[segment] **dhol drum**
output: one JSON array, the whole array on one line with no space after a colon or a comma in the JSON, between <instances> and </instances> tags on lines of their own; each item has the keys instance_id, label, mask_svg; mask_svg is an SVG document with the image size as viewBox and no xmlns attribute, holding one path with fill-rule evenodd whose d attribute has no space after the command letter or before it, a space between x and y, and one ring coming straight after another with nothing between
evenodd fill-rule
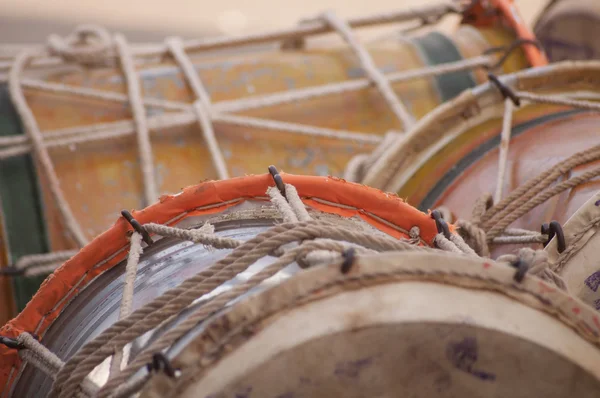
<instances>
[{"instance_id":1,"label":"dhol drum","mask_svg":"<svg viewBox=\"0 0 600 398\"><path fill-rule=\"evenodd\" d=\"M194 335L198 323L217 309L243 299L244 295L272 286L303 268L334 262L350 275L353 257L382 251L453 252L476 256L444 220L418 211L397 197L372 188L334 178L296 176L272 171L272 175L259 175L206 183L187 188L178 195L164 197L159 203L132 214L125 212L113 227L95 239L47 278L33 298L19 315L0 329L0 382L3 397L41 397L53 388L51 396L74 397L80 389L79 382L83 382L82 395L125 396L140 389L149 377L143 372L148 361L159 367L166 366L157 352L172 345L193 341L183 335ZM128 365L119 371L121 363Z\"/></svg>"},{"instance_id":2,"label":"dhol drum","mask_svg":"<svg viewBox=\"0 0 600 398\"><path fill-rule=\"evenodd\" d=\"M600 322L597 312L559 289L508 265L481 258L470 252L459 254L426 247L432 244L458 252L464 244L443 220L437 219L443 233L438 233L434 220L395 197L363 186L329 178L284 175L277 189L266 175L198 185L134 215L130 226L124 218L52 274L21 315L2 329L1 373L5 397L38 397L50 390L50 397L128 397L141 391L141 397L339 396L360 397L430 396L595 397L600 386ZM276 217L285 221L273 226ZM209 250L208 245L227 250Z\"/></svg>"},{"instance_id":3,"label":"dhol drum","mask_svg":"<svg viewBox=\"0 0 600 398\"><path fill-rule=\"evenodd\" d=\"M256 296L241 302L197 327L186 346L174 347L171 365L177 371L168 376L163 372L155 373L140 397L157 398L166 396L232 398L243 396L280 397L437 397L596 397L600 388L600 359L598 315L590 308L573 300L560 290L552 290L534 277L515 287L510 268L481 259L429 253L386 253L359 257L348 275L341 274L339 266L321 267L310 270Z\"/></svg>"},{"instance_id":4,"label":"dhol drum","mask_svg":"<svg viewBox=\"0 0 600 398\"><path fill-rule=\"evenodd\" d=\"M510 1L486 3L500 11L501 18L480 20L477 6L462 7L456 2L445 2L421 8L343 21L331 13L289 29L240 37L185 41L170 38L162 45L128 45L123 35L113 37L101 28L84 26L67 38L50 37L47 48L2 48L5 87L0 102L0 190L2 209L0 235L3 265L15 264L17 272L33 262L59 263L109 226L119 208L139 208L155 202L162 194L176 192L182 187L202 181L263 172L267 159L287 171L315 175L340 175L348 160L358 153L372 151L389 130L403 130L438 104L487 79L484 66L503 73L546 62L544 56L531 42L533 36L506 6ZM409 28L434 23L447 14L464 12L469 18L451 34L400 32L361 46L352 28L413 21ZM332 32L343 38L346 45L305 44L306 37ZM42 279L28 285L16 277L18 306L23 307ZM240 46L276 42L281 46L239 51ZM35 255L50 251L56 254L43 257ZM6 283L1 291L10 292Z\"/></svg>"},{"instance_id":5,"label":"dhol drum","mask_svg":"<svg viewBox=\"0 0 600 398\"><path fill-rule=\"evenodd\" d=\"M560 63L507 76L464 93L453 101L442 106L423 119L404 141L395 144L378 160L362 182L393 191L422 209L444 206L461 220L457 224L479 254L488 255L497 256L515 248L513 244L547 243L552 238L554 243L546 248L549 259L538 257L537 261L557 263L550 268L561 274L568 288L592 305L598 305L587 287L600 271L598 264L566 267L564 262L579 250L579 245L593 233L594 208L599 202L590 203L589 198L600 190L598 162L600 158L597 133L600 122L598 98L600 91L600 62L580 62ZM565 234L562 227L571 217L569 233ZM582 215L574 215L586 202ZM592 282L594 292L598 285Z\"/></svg>"},{"instance_id":6,"label":"dhol drum","mask_svg":"<svg viewBox=\"0 0 600 398\"><path fill-rule=\"evenodd\" d=\"M593 0L552 0L540 14L535 24L534 31L538 39L542 45L549 59L554 62L565 60L583 60L600 59L600 46L594 38L598 36L600 20L600 2Z\"/></svg>"}]
</instances>

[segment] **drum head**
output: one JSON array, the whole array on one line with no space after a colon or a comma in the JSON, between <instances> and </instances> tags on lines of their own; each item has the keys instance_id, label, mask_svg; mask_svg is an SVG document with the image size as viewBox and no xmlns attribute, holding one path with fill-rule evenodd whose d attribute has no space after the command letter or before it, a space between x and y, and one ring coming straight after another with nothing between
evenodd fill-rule
<instances>
[{"instance_id":1,"label":"drum head","mask_svg":"<svg viewBox=\"0 0 600 398\"><path fill-rule=\"evenodd\" d=\"M342 275L338 266L314 268L234 306L203 325L194 340L178 353L172 363L181 373L175 378L156 373L142 396L155 398L168 394L179 397L237 397L241 396L282 397L310 396L387 397L407 396L416 397L482 397L503 396L520 397L595 397L600 386L600 352L597 338L600 325L593 310L533 277L527 277L521 286L512 281L514 270L504 265L450 254L415 253L390 253L360 257L348 275Z\"/></svg>"}]
</instances>

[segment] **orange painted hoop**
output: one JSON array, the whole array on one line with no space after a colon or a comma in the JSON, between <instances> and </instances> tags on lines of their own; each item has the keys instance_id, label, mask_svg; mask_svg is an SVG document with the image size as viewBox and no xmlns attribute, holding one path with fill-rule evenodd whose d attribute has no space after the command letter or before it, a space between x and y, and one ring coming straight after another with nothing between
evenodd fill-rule
<instances>
[{"instance_id":1,"label":"orange painted hoop","mask_svg":"<svg viewBox=\"0 0 600 398\"><path fill-rule=\"evenodd\" d=\"M0 329L0 336L15 337L25 331L41 337L72 299L93 279L126 258L128 246L127 231L133 229L121 216L112 227L92 241L45 280L39 290L21 313ZM437 231L435 222L429 215L414 208L395 195L362 185L331 177L300 176L281 173L284 181L295 186L304 203L321 211L347 217L358 216L369 224L394 237L407 237L406 231L415 226L419 226L421 239L431 246ZM132 215L142 224L151 222L172 225L188 217L218 213L245 200L265 198L267 187L274 185L270 174L241 177L222 181L211 181L186 188L177 195L163 196L158 203L139 211L133 211ZM0 344L0 384L9 389L17 376L13 369L21 363L16 351Z\"/></svg>"},{"instance_id":2,"label":"orange painted hoop","mask_svg":"<svg viewBox=\"0 0 600 398\"><path fill-rule=\"evenodd\" d=\"M472 25L482 27L487 26L491 26L498 23L504 23L514 30L520 39L529 40L536 40L534 33L524 21L513 0L478 0L465 14L465 19L469 18L468 23ZM543 66L548 64L548 59L542 50L534 46L528 45L523 47L523 50L532 67L536 67ZM486 6L482 3L486 1L490 8L497 10L499 14L487 15L486 10Z\"/></svg>"}]
</instances>

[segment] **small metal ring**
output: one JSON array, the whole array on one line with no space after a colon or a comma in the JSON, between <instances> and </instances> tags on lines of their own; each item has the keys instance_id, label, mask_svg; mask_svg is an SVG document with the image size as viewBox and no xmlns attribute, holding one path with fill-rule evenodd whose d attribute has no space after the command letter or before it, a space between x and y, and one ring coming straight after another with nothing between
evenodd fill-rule
<instances>
[{"instance_id":1,"label":"small metal ring","mask_svg":"<svg viewBox=\"0 0 600 398\"><path fill-rule=\"evenodd\" d=\"M491 73L488 73L488 77L489 81L495 85L498 89L504 98L510 98L514 105L518 107L521 105L520 99L518 97L512 90L498 79L498 77Z\"/></svg>"},{"instance_id":2,"label":"small metal ring","mask_svg":"<svg viewBox=\"0 0 600 398\"><path fill-rule=\"evenodd\" d=\"M167 376L172 378L176 377L175 370L167 357L161 352L157 353L153 353L152 362L146 365L148 372L157 371L163 370Z\"/></svg>"},{"instance_id":3,"label":"small metal ring","mask_svg":"<svg viewBox=\"0 0 600 398\"><path fill-rule=\"evenodd\" d=\"M431 213L431 218L435 219L436 226L438 233L442 233L447 239L451 239L451 235L448 224L446 222L443 218L441 214L442 213L437 210L433 210Z\"/></svg>"},{"instance_id":4,"label":"small metal ring","mask_svg":"<svg viewBox=\"0 0 600 398\"><path fill-rule=\"evenodd\" d=\"M508 46L493 47L489 48L482 53L485 55L490 54L498 52L504 51L504 53L497 63L489 67L489 69L495 69L503 65L512 53L518 48L524 45L534 45L537 49L542 50L542 45L538 40L532 39L528 39L520 38L515 40Z\"/></svg>"},{"instance_id":5,"label":"small metal ring","mask_svg":"<svg viewBox=\"0 0 600 398\"><path fill-rule=\"evenodd\" d=\"M271 175L274 181L276 186L282 195L282 196L286 197L285 185L281 176L278 171L274 165L272 165L268 167L269 172Z\"/></svg>"},{"instance_id":6,"label":"small metal ring","mask_svg":"<svg viewBox=\"0 0 600 398\"><path fill-rule=\"evenodd\" d=\"M2 344L11 349L15 349L19 350L24 348L23 344L19 343L16 339L8 337L2 336L0 336L0 344Z\"/></svg>"},{"instance_id":7,"label":"small metal ring","mask_svg":"<svg viewBox=\"0 0 600 398\"><path fill-rule=\"evenodd\" d=\"M137 232L141 235L144 242L149 246L153 244L153 241L148 232L131 214L128 210L121 210L121 214L128 222L133 228Z\"/></svg>"},{"instance_id":8,"label":"small metal ring","mask_svg":"<svg viewBox=\"0 0 600 398\"><path fill-rule=\"evenodd\" d=\"M557 240L557 247L558 253L563 253L566 249L566 243L563 230L561 224L556 221L551 221L547 229L548 239L545 245L546 247L555 236Z\"/></svg>"},{"instance_id":9,"label":"small metal ring","mask_svg":"<svg viewBox=\"0 0 600 398\"><path fill-rule=\"evenodd\" d=\"M354 263L356 251L355 249L351 247L346 250L345 249L342 253L343 259L344 259L340 267L340 270L342 274L344 274L348 273L351 269Z\"/></svg>"},{"instance_id":10,"label":"small metal ring","mask_svg":"<svg viewBox=\"0 0 600 398\"><path fill-rule=\"evenodd\" d=\"M520 259L518 259L515 263L511 264L515 269L516 267L516 271L513 278L516 282L521 283L523 280L526 274L529 270L529 265Z\"/></svg>"}]
</instances>

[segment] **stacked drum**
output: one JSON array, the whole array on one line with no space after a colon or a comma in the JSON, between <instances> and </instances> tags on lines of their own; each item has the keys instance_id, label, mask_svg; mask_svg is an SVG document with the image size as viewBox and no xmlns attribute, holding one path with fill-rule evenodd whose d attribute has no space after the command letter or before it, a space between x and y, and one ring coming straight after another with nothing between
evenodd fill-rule
<instances>
[{"instance_id":1,"label":"stacked drum","mask_svg":"<svg viewBox=\"0 0 600 398\"><path fill-rule=\"evenodd\" d=\"M594 61L548 63L544 50L509 0L447 2L345 21L329 12L288 29L245 36L188 41L172 37L157 45L136 45L97 26L81 26L69 37L50 36L46 47L9 47L0 51L1 105L0 167L0 268L3 280L0 376L1 397L381 397L598 397L600 389L600 268L593 253L600 244L599 144L596 140L600 93L600 64ZM361 39L359 27L402 24L376 40ZM453 33L440 33L434 25L458 14L460 22Z\"/></svg>"}]
</instances>

